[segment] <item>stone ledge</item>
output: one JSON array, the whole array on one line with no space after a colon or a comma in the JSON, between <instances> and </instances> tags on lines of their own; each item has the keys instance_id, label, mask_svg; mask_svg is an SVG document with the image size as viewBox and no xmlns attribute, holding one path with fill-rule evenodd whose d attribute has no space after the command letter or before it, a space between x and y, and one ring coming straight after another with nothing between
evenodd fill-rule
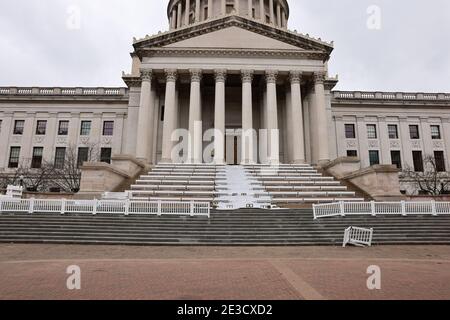
<instances>
[{"instance_id":1,"label":"stone ledge","mask_svg":"<svg viewBox=\"0 0 450 320\"><path fill-rule=\"evenodd\" d=\"M111 165L106 163L96 162L88 162L90 163L85 163L81 168L82 171L93 170L98 170L96 171L104 170L121 176L125 178L130 178L131 176L126 172Z\"/></svg>"},{"instance_id":2,"label":"stone ledge","mask_svg":"<svg viewBox=\"0 0 450 320\"><path fill-rule=\"evenodd\" d=\"M398 173L401 171L394 165L375 165L370 167L362 169L359 170L350 174L346 175L341 179L346 180L347 180L362 176L367 174L374 173Z\"/></svg>"}]
</instances>

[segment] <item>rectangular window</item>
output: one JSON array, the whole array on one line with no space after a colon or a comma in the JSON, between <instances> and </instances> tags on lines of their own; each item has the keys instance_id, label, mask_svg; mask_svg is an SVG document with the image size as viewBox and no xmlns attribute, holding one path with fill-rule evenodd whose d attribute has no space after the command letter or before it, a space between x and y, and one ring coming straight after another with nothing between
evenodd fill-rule
<instances>
[{"instance_id":1,"label":"rectangular window","mask_svg":"<svg viewBox=\"0 0 450 320\"><path fill-rule=\"evenodd\" d=\"M80 134L82 136L89 136L91 131L91 121L81 121L81 125Z\"/></svg>"},{"instance_id":2,"label":"rectangular window","mask_svg":"<svg viewBox=\"0 0 450 320\"><path fill-rule=\"evenodd\" d=\"M31 168L36 169L40 168L42 167L43 153L43 148L41 147L34 147L33 150L32 160L31 164Z\"/></svg>"},{"instance_id":3,"label":"rectangular window","mask_svg":"<svg viewBox=\"0 0 450 320\"><path fill-rule=\"evenodd\" d=\"M101 152L100 159L101 162L109 163L110 165L111 161L112 153L112 149L110 148L101 148Z\"/></svg>"},{"instance_id":4,"label":"rectangular window","mask_svg":"<svg viewBox=\"0 0 450 320\"><path fill-rule=\"evenodd\" d=\"M47 122L46 120L38 120L36 126L36 135L44 135L46 134L46 130Z\"/></svg>"},{"instance_id":5,"label":"rectangular window","mask_svg":"<svg viewBox=\"0 0 450 320\"><path fill-rule=\"evenodd\" d=\"M57 147L55 153L55 160L54 164L55 168L60 169L64 168L65 162L66 152L66 148L62 147Z\"/></svg>"},{"instance_id":6,"label":"rectangular window","mask_svg":"<svg viewBox=\"0 0 450 320\"><path fill-rule=\"evenodd\" d=\"M13 134L16 135L22 135L24 131L25 120L16 120L15 122Z\"/></svg>"},{"instance_id":7,"label":"rectangular window","mask_svg":"<svg viewBox=\"0 0 450 320\"><path fill-rule=\"evenodd\" d=\"M399 151L391 151L391 163L397 167L398 169L402 169L401 154L401 152Z\"/></svg>"},{"instance_id":8,"label":"rectangular window","mask_svg":"<svg viewBox=\"0 0 450 320\"><path fill-rule=\"evenodd\" d=\"M440 140L441 138L441 133L440 126L438 125L431 125L431 135L433 140Z\"/></svg>"},{"instance_id":9,"label":"rectangular window","mask_svg":"<svg viewBox=\"0 0 450 320\"><path fill-rule=\"evenodd\" d=\"M423 160L422 153L421 151L414 151L412 152L413 158L414 168L415 172L423 172L424 170Z\"/></svg>"},{"instance_id":10,"label":"rectangular window","mask_svg":"<svg viewBox=\"0 0 450 320\"><path fill-rule=\"evenodd\" d=\"M409 126L410 132L410 138L415 140L420 139L419 126L417 125L411 125Z\"/></svg>"},{"instance_id":11,"label":"rectangular window","mask_svg":"<svg viewBox=\"0 0 450 320\"><path fill-rule=\"evenodd\" d=\"M83 164L83 163L88 161L89 157L89 148L87 147L80 147L78 150L77 163L77 167L81 167Z\"/></svg>"},{"instance_id":12,"label":"rectangular window","mask_svg":"<svg viewBox=\"0 0 450 320\"><path fill-rule=\"evenodd\" d=\"M19 147L11 147L10 152L9 162L8 167L11 168L18 168L19 164L20 152L21 148Z\"/></svg>"},{"instance_id":13,"label":"rectangular window","mask_svg":"<svg viewBox=\"0 0 450 320\"><path fill-rule=\"evenodd\" d=\"M436 166L436 171L439 172L445 172L446 170L445 160L444 153L443 151L435 151L434 154Z\"/></svg>"},{"instance_id":14,"label":"rectangular window","mask_svg":"<svg viewBox=\"0 0 450 320\"><path fill-rule=\"evenodd\" d=\"M345 124L345 134L347 139L354 139L356 138L355 125L353 124Z\"/></svg>"},{"instance_id":15,"label":"rectangular window","mask_svg":"<svg viewBox=\"0 0 450 320\"><path fill-rule=\"evenodd\" d=\"M61 120L63 121L59 121L58 134L58 135L63 136L64 136L68 135L69 127L69 121L65 120Z\"/></svg>"},{"instance_id":16,"label":"rectangular window","mask_svg":"<svg viewBox=\"0 0 450 320\"><path fill-rule=\"evenodd\" d=\"M368 139L377 139L377 129L376 125L370 124L368 125L367 126L367 131Z\"/></svg>"},{"instance_id":17,"label":"rectangular window","mask_svg":"<svg viewBox=\"0 0 450 320\"><path fill-rule=\"evenodd\" d=\"M103 124L103 136L113 136L114 132L114 121L104 121Z\"/></svg>"},{"instance_id":18,"label":"rectangular window","mask_svg":"<svg viewBox=\"0 0 450 320\"><path fill-rule=\"evenodd\" d=\"M388 129L389 139L399 139L398 130L398 126L396 125L388 125Z\"/></svg>"},{"instance_id":19,"label":"rectangular window","mask_svg":"<svg viewBox=\"0 0 450 320\"><path fill-rule=\"evenodd\" d=\"M370 152L369 150L369 156L370 166L378 165L380 163L379 156L379 151L375 150L371 150Z\"/></svg>"},{"instance_id":20,"label":"rectangular window","mask_svg":"<svg viewBox=\"0 0 450 320\"><path fill-rule=\"evenodd\" d=\"M357 150L347 150L347 157L357 157L358 155L358 154Z\"/></svg>"}]
</instances>

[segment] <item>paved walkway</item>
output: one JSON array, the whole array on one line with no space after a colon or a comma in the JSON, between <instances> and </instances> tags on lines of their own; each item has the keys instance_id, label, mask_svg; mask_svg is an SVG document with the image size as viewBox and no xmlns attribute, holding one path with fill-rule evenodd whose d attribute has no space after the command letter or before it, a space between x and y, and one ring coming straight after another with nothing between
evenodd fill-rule
<instances>
[{"instance_id":1,"label":"paved walkway","mask_svg":"<svg viewBox=\"0 0 450 320\"><path fill-rule=\"evenodd\" d=\"M0 245L0 299L223 299L227 300L246 299L450 299L450 246L422 246L358 248L306 247L257 248L187 247L142 247L96 246L34 245ZM81 268L81 290L68 290L66 268L75 264ZM381 290L367 290L367 268L373 264L381 268Z\"/></svg>"}]
</instances>

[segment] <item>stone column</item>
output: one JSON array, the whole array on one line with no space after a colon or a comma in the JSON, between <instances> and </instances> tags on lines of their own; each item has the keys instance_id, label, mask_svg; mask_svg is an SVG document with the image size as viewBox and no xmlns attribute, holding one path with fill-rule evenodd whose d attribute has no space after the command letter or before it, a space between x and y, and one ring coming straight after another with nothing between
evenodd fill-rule
<instances>
[{"instance_id":1,"label":"stone column","mask_svg":"<svg viewBox=\"0 0 450 320\"><path fill-rule=\"evenodd\" d=\"M172 10L171 21L171 27L172 29L176 29L177 28L176 23L177 25L177 19L176 10L174 9Z\"/></svg>"},{"instance_id":2,"label":"stone column","mask_svg":"<svg viewBox=\"0 0 450 320\"><path fill-rule=\"evenodd\" d=\"M181 28L182 26L182 3L181 0L178 4L177 11L177 28Z\"/></svg>"},{"instance_id":3,"label":"stone column","mask_svg":"<svg viewBox=\"0 0 450 320\"><path fill-rule=\"evenodd\" d=\"M329 161L329 149L328 120L325 99L325 91L324 87L325 75L324 73L314 73L315 101L315 106L317 114L317 123L314 125L317 125L318 141L318 164L320 165L325 163Z\"/></svg>"},{"instance_id":4,"label":"stone column","mask_svg":"<svg viewBox=\"0 0 450 320\"><path fill-rule=\"evenodd\" d=\"M196 0L195 13L195 22L200 22L201 12L201 7L200 9L201 4L201 1L200 0Z\"/></svg>"},{"instance_id":5,"label":"stone column","mask_svg":"<svg viewBox=\"0 0 450 320\"><path fill-rule=\"evenodd\" d=\"M189 117L189 130L188 153L188 161L191 163L202 163L203 144L202 135L203 128L202 121L201 98L201 85L202 71L198 69L190 69L191 79L190 104Z\"/></svg>"},{"instance_id":6,"label":"stone column","mask_svg":"<svg viewBox=\"0 0 450 320\"><path fill-rule=\"evenodd\" d=\"M281 7L280 3L277 3L277 10L276 14L277 26L280 27L281 27Z\"/></svg>"},{"instance_id":7,"label":"stone column","mask_svg":"<svg viewBox=\"0 0 450 320\"><path fill-rule=\"evenodd\" d=\"M222 15L226 15L226 0L221 0L221 13Z\"/></svg>"},{"instance_id":8,"label":"stone column","mask_svg":"<svg viewBox=\"0 0 450 320\"><path fill-rule=\"evenodd\" d=\"M292 163L298 164L305 163L305 155L303 117L303 111L301 89L301 82L302 76L301 72L295 71L290 72L291 92L291 110L289 113L291 116L291 125L288 127L293 131L288 133L288 135L292 140L292 144L291 159Z\"/></svg>"},{"instance_id":9,"label":"stone column","mask_svg":"<svg viewBox=\"0 0 450 320\"><path fill-rule=\"evenodd\" d=\"M164 121L163 130L162 153L162 157L161 162L166 163L172 163L172 154L173 143L171 138L173 133L176 129L177 117L176 95L176 91L177 71L173 69L165 69L166 75L166 83L165 102Z\"/></svg>"},{"instance_id":10,"label":"stone column","mask_svg":"<svg viewBox=\"0 0 450 320\"><path fill-rule=\"evenodd\" d=\"M139 113L137 128L136 151L136 158L143 160L149 163L151 163L153 159L151 152L153 144L153 134L154 104L155 99L151 84L152 78L152 70L143 70L141 78L142 78Z\"/></svg>"},{"instance_id":11,"label":"stone column","mask_svg":"<svg viewBox=\"0 0 450 320\"><path fill-rule=\"evenodd\" d=\"M190 9L190 0L185 0L185 15L184 19L185 17L184 23L186 26L189 25Z\"/></svg>"},{"instance_id":12,"label":"stone column","mask_svg":"<svg viewBox=\"0 0 450 320\"><path fill-rule=\"evenodd\" d=\"M239 14L239 0L235 0L234 2L234 6L236 14Z\"/></svg>"},{"instance_id":13,"label":"stone column","mask_svg":"<svg viewBox=\"0 0 450 320\"><path fill-rule=\"evenodd\" d=\"M268 152L269 160L268 158L270 164L279 164L279 141L278 118L277 93L277 87L276 85L278 72L274 70L266 70L267 96L267 120L268 142Z\"/></svg>"},{"instance_id":14,"label":"stone column","mask_svg":"<svg viewBox=\"0 0 450 320\"><path fill-rule=\"evenodd\" d=\"M216 70L215 73L215 131L216 129L214 141L215 145L215 151L214 156L216 164L225 164L225 129L225 96L226 74L226 70Z\"/></svg>"},{"instance_id":15,"label":"stone column","mask_svg":"<svg viewBox=\"0 0 450 320\"><path fill-rule=\"evenodd\" d=\"M250 164L254 163L254 137L253 126L252 103L252 92L253 70L242 70L242 137L241 141L242 145L241 159L243 164Z\"/></svg>"},{"instance_id":16,"label":"stone column","mask_svg":"<svg viewBox=\"0 0 450 320\"><path fill-rule=\"evenodd\" d=\"M208 0L208 19L211 19L213 15L213 2L212 0Z\"/></svg>"},{"instance_id":17,"label":"stone column","mask_svg":"<svg viewBox=\"0 0 450 320\"><path fill-rule=\"evenodd\" d=\"M260 19L264 24L266 21L265 11L264 0L259 0L260 6Z\"/></svg>"},{"instance_id":18,"label":"stone column","mask_svg":"<svg viewBox=\"0 0 450 320\"><path fill-rule=\"evenodd\" d=\"M269 0L269 7L270 19L270 23L275 24L275 19L274 15L275 17L274 10L274 4L273 0Z\"/></svg>"},{"instance_id":19,"label":"stone column","mask_svg":"<svg viewBox=\"0 0 450 320\"><path fill-rule=\"evenodd\" d=\"M248 0L248 16L251 18L253 18L253 0Z\"/></svg>"}]
</instances>

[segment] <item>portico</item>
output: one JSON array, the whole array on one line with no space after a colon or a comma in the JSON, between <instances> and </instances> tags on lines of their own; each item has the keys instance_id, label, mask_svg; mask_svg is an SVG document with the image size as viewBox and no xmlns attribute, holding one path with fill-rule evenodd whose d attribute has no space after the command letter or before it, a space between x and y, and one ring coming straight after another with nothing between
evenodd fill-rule
<instances>
[{"instance_id":1,"label":"portico","mask_svg":"<svg viewBox=\"0 0 450 320\"><path fill-rule=\"evenodd\" d=\"M177 162L173 155L174 146L182 140L172 134L177 129L184 129L189 131L188 147L181 156L186 163L205 163L204 154L206 146L212 143L213 147L212 158L216 164L239 164L248 164L305 163L305 121L312 122L310 136L314 137L315 151L314 157L319 161L328 160L327 143L327 121L324 85L324 75L320 73L307 73L300 70L284 71L270 69L262 70L243 69L239 70L218 68L200 69L168 69L162 70L142 69L136 152L139 158L151 161L156 158L152 152L156 151L148 141L153 141L153 135L157 135L157 130L150 130L145 124L154 122L155 112L155 95L163 96L161 103L163 110L160 162L170 163ZM233 137L237 137L238 154L235 158L235 142L229 145L226 132L233 129ZM308 99L313 102L309 105L311 117L306 119L303 101ZM214 129L214 138L210 141L205 141L204 133L210 129Z\"/></svg>"}]
</instances>

